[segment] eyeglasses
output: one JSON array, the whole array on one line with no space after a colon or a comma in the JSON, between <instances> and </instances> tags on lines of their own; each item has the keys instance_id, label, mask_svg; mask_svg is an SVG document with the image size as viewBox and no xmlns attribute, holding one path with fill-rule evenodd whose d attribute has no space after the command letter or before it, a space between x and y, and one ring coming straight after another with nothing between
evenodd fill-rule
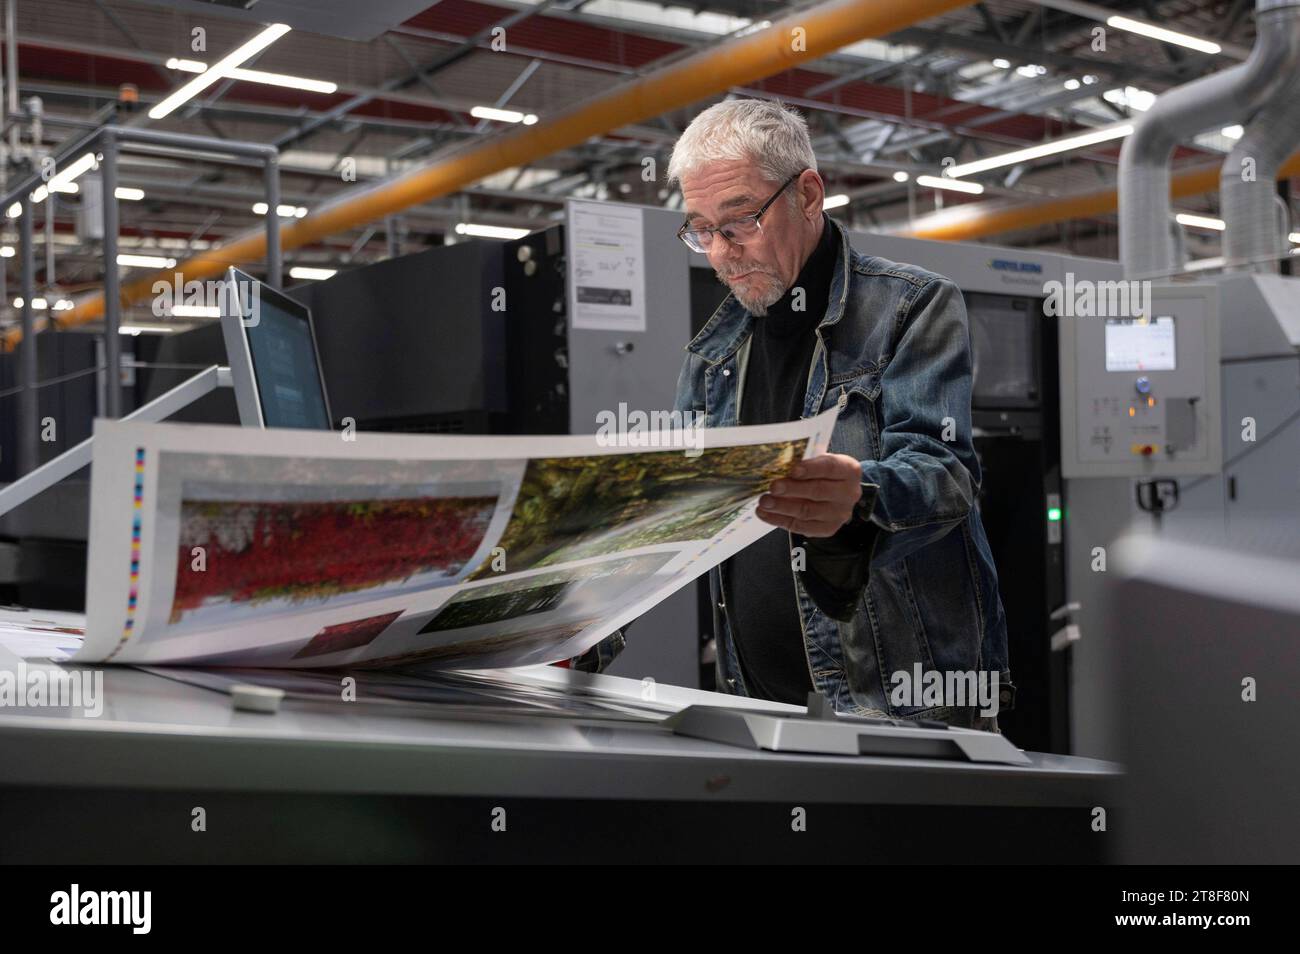
<instances>
[{"instance_id":1,"label":"eyeglasses","mask_svg":"<svg viewBox=\"0 0 1300 954\"><path fill-rule=\"evenodd\" d=\"M697 252L706 252L711 245L714 233L720 233L731 243L741 245L752 240L761 233L760 219L771 205L804 170L800 170L786 180L778 190L754 213L740 217L720 227L695 229L688 228L689 221L679 228L677 235L688 247Z\"/></svg>"}]
</instances>

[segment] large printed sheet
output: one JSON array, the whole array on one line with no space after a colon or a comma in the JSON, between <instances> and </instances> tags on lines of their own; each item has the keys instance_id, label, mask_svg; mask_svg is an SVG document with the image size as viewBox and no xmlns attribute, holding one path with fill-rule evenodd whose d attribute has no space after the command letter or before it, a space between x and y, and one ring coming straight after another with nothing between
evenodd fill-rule
<instances>
[{"instance_id":1,"label":"large printed sheet","mask_svg":"<svg viewBox=\"0 0 1300 954\"><path fill-rule=\"evenodd\" d=\"M96 421L93 465L86 638L74 661L267 667L488 668L552 662L577 655L773 528L753 515L757 498L799 460L826 452L836 413L833 409L815 418L777 425L688 431L657 434L658 447L611 446L596 436L530 437L460 437L247 429L215 426Z\"/></svg>"}]
</instances>

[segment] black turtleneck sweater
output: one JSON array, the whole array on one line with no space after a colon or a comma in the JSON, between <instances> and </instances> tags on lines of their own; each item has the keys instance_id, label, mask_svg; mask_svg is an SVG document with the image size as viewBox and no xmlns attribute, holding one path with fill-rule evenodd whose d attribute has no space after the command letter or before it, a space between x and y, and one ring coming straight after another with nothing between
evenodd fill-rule
<instances>
[{"instance_id":1,"label":"black turtleneck sweater","mask_svg":"<svg viewBox=\"0 0 1300 954\"><path fill-rule=\"evenodd\" d=\"M803 705L812 686L796 598L789 533L773 530L725 562L722 568L728 617L746 685L752 696ZM839 232L825 213L819 241L791 287L763 316L755 316L738 423L748 425L788 422L802 417L807 381L817 341L815 329L825 317L836 258L841 252ZM866 525L856 517L842 532L821 542L795 537L795 546L806 546L807 568L804 578L814 600L829 592L831 601L855 590L854 583L862 579L871 544ZM802 288L802 310L794 310L796 293ZM842 605L832 615L842 618L846 608Z\"/></svg>"}]
</instances>

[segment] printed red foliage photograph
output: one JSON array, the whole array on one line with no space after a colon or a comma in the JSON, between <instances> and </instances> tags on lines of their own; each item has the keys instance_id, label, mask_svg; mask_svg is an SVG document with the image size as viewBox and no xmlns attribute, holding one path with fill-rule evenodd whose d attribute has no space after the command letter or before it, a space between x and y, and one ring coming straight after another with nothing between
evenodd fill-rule
<instances>
[{"instance_id":1,"label":"printed red foliage photograph","mask_svg":"<svg viewBox=\"0 0 1300 954\"><path fill-rule=\"evenodd\" d=\"M280 598L295 602L320 600L403 581L418 575L433 574L437 578L454 577L480 546L496 505L495 497L431 497L337 501L234 501L188 500L182 501L177 576L170 618L173 624L198 608L221 604L259 603Z\"/></svg>"}]
</instances>

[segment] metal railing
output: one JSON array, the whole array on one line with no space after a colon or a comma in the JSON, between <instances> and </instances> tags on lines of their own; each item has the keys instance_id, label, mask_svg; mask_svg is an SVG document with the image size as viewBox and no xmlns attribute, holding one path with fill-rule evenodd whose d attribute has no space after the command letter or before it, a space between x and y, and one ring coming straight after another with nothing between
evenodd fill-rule
<instances>
[{"instance_id":1,"label":"metal railing","mask_svg":"<svg viewBox=\"0 0 1300 954\"><path fill-rule=\"evenodd\" d=\"M281 287L282 262L278 208L280 204L279 151L274 145L233 141L131 127L108 125L92 131L54 154L56 170L87 151L103 154L99 161L103 198L104 308L104 352L108 370L104 400L104 411L111 419L121 417L121 390L119 386L121 290L117 261L119 221L117 190L119 150L134 145L201 151L205 156L254 158L263 166L266 204L266 281L273 287ZM20 475L35 469L38 460L37 345L33 305L35 274L32 192L46 182L40 173L31 173L0 198L0 209L6 210L16 203L20 204L19 249L21 276L21 341L18 346L19 417L18 424L18 467Z\"/></svg>"}]
</instances>

